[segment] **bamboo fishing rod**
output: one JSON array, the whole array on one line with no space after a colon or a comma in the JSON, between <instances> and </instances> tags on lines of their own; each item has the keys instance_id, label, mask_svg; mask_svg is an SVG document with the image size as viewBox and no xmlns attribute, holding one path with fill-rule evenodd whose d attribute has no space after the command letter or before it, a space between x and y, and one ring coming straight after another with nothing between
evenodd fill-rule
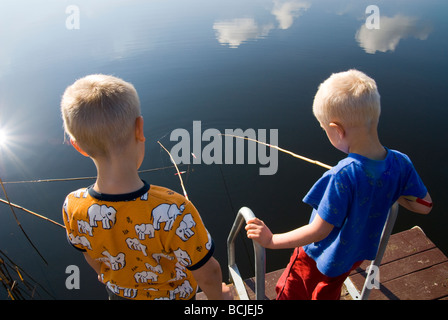
<instances>
[{"instance_id":1,"label":"bamboo fishing rod","mask_svg":"<svg viewBox=\"0 0 448 320\"><path fill-rule=\"evenodd\" d=\"M229 134L219 134L225 136L230 136L232 137L246 140L251 141L273 148L290 155L294 157L305 161L322 167L328 169L332 169L332 166L326 164L316 160L310 159L306 157L297 154L285 149L279 147L275 145L270 144L247 137L245 137ZM420 198L413 196L402 196L406 199L410 201L413 201L428 207L432 207L433 205L432 203Z\"/></svg>"},{"instance_id":2,"label":"bamboo fishing rod","mask_svg":"<svg viewBox=\"0 0 448 320\"><path fill-rule=\"evenodd\" d=\"M93 180L97 178L97 176L87 176L89 177L85 177L63 178L44 179L32 180L10 181L3 181L3 184L15 184L34 183L39 183L60 182L67 182L74 181L89 180ZM145 173L152 172L172 168L175 166L166 166L164 167L153 168L149 169L139 170L138 173Z\"/></svg>"},{"instance_id":3,"label":"bamboo fishing rod","mask_svg":"<svg viewBox=\"0 0 448 320\"><path fill-rule=\"evenodd\" d=\"M229 134L219 134L225 136L229 136L237 138L255 142L278 150L294 157L305 161L322 167L327 169L331 169L333 167L331 166L316 160L310 159L306 157L297 154L285 149L279 147L275 145L270 144L247 137L243 137L235 135Z\"/></svg>"},{"instance_id":4,"label":"bamboo fishing rod","mask_svg":"<svg viewBox=\"0 0 448 320\"><path fill-rule=\"evenodd\" d=\"M25 208L21 206L5 200L0 198L0 202L4 203L13 207L24 211L37 217L52 223L61 227L65 229L65 226L51 219L41 215L37 213Z\"/></svg>"},{"instance_id":5,"label":"bamboo fishing rod","mask_svg":"<svg viewBox=\"0 0 448 320\"><path fill-rule=\"evenodd\" d=\"M87 180L96 179L96 176L92 176L90 177L69 178L53 179L41 179L37 180L19 181L13 181L1 182L4 184L9 184L32 183L55 182L75 181L82 180ZM34 216L52 223L61 227L65 229L65 226L51 219L37 213L21 206L17 204L10 202L9 199L7 200L0 198L0 202L21 210ZM174 166L169 166L149 169L141 170L140 169L139 173L144 173L156 171L176 167L175 164Z\"/></svg>"},{"instance_id":6,"label":"bamboo fishing rod","mask_svg":"<svg viewBox=\"0 0 448 320\"><path fill-rule=\"evenodd\" d=\"M167 152L171 160L171 161L174 165L177 172L177 174L180 180L181 185L184 195L187 200L189 200L186 190L184 185L183 180L181 176L181 172L179 171L178 167L175 162L171 154L163 145L160 141L157 141L162 148Z\"/></svg>"}]
</instances>

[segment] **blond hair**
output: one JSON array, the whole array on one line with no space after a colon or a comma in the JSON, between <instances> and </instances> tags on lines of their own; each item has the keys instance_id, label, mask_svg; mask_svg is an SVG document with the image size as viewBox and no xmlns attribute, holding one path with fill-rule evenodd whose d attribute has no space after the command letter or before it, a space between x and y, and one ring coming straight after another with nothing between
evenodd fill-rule
<instances>
[{"instance_id":1,"label":"blond hair","mask_svg":"<svg viewBox=\"0 0 448 320\"><path fill-rule=\"evenodd\" d=\"M348 127L377 125L381 111L380 102L380 98L375 81L363 73L357 70L352 69L347 71L333 74L320 85L313 102L313 113L320 123L328 124L331 122L337 122Z\"/></svg>"},{"instance_id":2,"label":"blond hair","mask_svg":"<svg viewBox=\"0 0 448 320\"><path fill-rule=\"evenodd\" d=\"M116 147L120 147L127 142L134 127L136 119L140 116L140 104L138 95L133 85L119 78L110 75L94 74L80 79L75 82L65 90L61 102L61 109L65 132L88 154L93 157L100 155L104 156L109 154L112 148Z\"/></svg>"}]
</instances>

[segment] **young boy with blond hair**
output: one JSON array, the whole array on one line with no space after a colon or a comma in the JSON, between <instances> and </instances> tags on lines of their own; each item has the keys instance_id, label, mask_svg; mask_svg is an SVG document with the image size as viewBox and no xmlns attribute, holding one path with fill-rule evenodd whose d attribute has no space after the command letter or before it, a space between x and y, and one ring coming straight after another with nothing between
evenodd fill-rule
<instances>
[{"instance_id":1,"label":"young boy with blond hair","mask_svg":"<svg viewBox=\"0 0 448 320\"><path fill-rule=\"evenodd\" d=\"M223 285L220 265L213 257L214 244L194 205L183 196L163 187L151 185L140 179L138 171L145 155L145 138L139 100L136 90L131 84L113 76L94 74L80 79L66 89L61 102L61 109L65 132L69 135L72 145L82 154L92 159L97 169L97 179L92 186L74 191L67 196L63 208L63 218L70 243L83 252L88 263L97 272L99 280L104 283L111 299L193 299L199 286L210 299L229 298L229 290Z\"/></svg>"},{"instance_id":2,"label":"young boy with blond hair","mask_svg":"<svg viewBox=\"0 0 448 320\"><path fill-rule=\"evenodd\" d=\"M406 196L413 196L431 203L431 197L408 157L404 154L384 147L379 140L377 130L380 113L380 98L375 81L360 71L351 70L334 74L321 84L314 98L313 113L326 133L333 146L348 155L319 179L304 198L304 202L310 205L313 209L309 224L282 234L273 234L263 222L256 218L246 222L247 237L270 249L295 248L289 263L276 285L277 299L311 300L339 300L343 282L352 270L361 264L362 260L373 260L376 255L381 235L390 207L397 201L406 208L417 213L426 214L430 212L431 207L407 200Z\"/></svg>"}]
</instances>

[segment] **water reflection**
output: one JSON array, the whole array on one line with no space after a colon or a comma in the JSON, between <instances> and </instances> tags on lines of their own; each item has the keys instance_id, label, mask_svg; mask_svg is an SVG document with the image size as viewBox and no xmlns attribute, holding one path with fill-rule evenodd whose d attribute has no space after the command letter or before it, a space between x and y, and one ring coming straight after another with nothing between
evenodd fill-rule
<instances>
[{"instance_id":1,"label":"water reflection","mask_svg":"<svg viewBox=\"0 0 448 320\"><path fill-rule=\"evenodd\" d=\"M271 12L276 18L279 24L279 29L287 29L291 27L295 18L299 17L302 13L310 8L311 4L306 1L298 0L288 1L274 0L274 6Z\"/></svg>"},{"instance_id":2,"label":"water reflection","mask_svg":"<svg viewBox=\"0 0 448 320\"><path fill-rule=\"evenodd\" d=\"M226 45L231 48L237 48L242 44L246 42L266 38L273 29L278 29L285 30L290 28L296 19L305 13L311 6L311 1L295 0L272 0L272 5L270 13L275 19L275 22L260 23L254 18L237 18L225 20L218 20L212 25L217 39L222 45ZM380 29L368 29L365 23L355 32L355 39L359 45L366 53L373 54L377 52L394 52L401 40L412 37L421 40L426 40L433 29L426 23L422 22L419 18L398 14L392 17L380 14ZM351 16L353 20L359 20L363 21L367 16L360 18L359 14L364 9L350 2L346 7L342 8L326 6L326 10L334 10L334 14L339 16L346 15Z\"/></svg>"},{"instance_id":3,"label":"water reflection","mask_svg":"<svg viewBox=\"0 0 448 320\"><path fill-rule=\"evenodd\" d=\"M407 38L412 37L421 40L426 40L431 31L430 26L424 24L416 18L402 15L397 15L393 17L381 16L380 21L380 29L368 29L365 24L360 27L356 33L355 38L361 47L368 53L373 54L378 51L380 52L395 51L396 48L401 40Z\"/></svg>"},{"instance_id":4,"label":"water reflection","mask_svg":"<svg viewBox=\"0 0 448 320\"><path fill-rule=\"evenodd\" d=\"M257 24L253 18L237 18L235 19L215 22L212 29L216 30L217 39L221 44L225 44L232 48L237 48L241 43L265 37L273 27L271 24L260 26Z\"/></svg>"},{"instance_id":5,"label":"water reflection","mask_svg":"<svg viewBox=\"0 0 448 320\"><path fill-rule=\"evenodd\" d=\"M214 23L213 28L216 32L217 40L222 44L227 45L231 48L236 48L245 42L266 37L271 30L275 28L274 23L258 24L254 18L236 18L229 20L221 20ZM295 19L310 7L310 3L302 0L273 0L273 6L271 13L275 18L278 24L278 28L284 30L291 27Z\"/></svg>"},{"instance_id":6,"label":"water reflection","mask_svg":"<svg viewBox=\"0 0 448 320\"><path fill-rule=\"evenodd\" d=\"M440 131L446 117L444 72L447 68L446 11L448 1L437 0L437 5L414 0L380 2L381 22L379 31L365 28L367 2L355 0L286 0L218 1L78 0L73 2L18 0L0 2L0 126L8 136L0 151L0 176L5 181L91 176L95 174L94 165L63 144L62 124L59 113L60 96L64 89L78 77L95 72L114 74L134 83L140 93L148 134L148 152L142 169L170 166L169 158L156 142L159 138L170 149L169 133L176 128L189 128L193 120L199 120L209 128L279 128L280 146L334 164L341 156L330 147L316 124L310 108L317 85L332 72L350 67L359 67L380 82L385 111L382 132L388 145L409 153L418 168L426 177L435 199L443 199L448 170L446 165L430 166L428 158L445 159L444 137ZM308 222L308 208L299 201L322 172L285 157L279 157L279 169L274 177L258 177L258 166L192 166L186 185L216 241L218 261L226 262L226 241L234 216L233 207L248 206L265 221L277 221L277 230L288 228L294 211L294 225ZM101 298L104 290L81 257L71 251L63 233L32 217L19 215L20 220L50 264L44 268L10 217L8 207L2 203L0 207L0 247L38 280L49 283L58 298ZM91 183L82 181L32 184L6 184L11 201L60 222L62 202L67 193ZM402 215L398 222L402 231L406 226L420 225L432 240L446 252L448 244L443 232L447 220L438 213L424 218ZM162 170L141 176L151 182L179 190L179 181L171 170ZM65 286L67 265L78 265L82 270L82 290L68 291ZM79 31L66 29L66 7L69 3L80 7L81 23ZM268 269L283 267L289 258L289 251L271 252L267 262ZM420 119L418 135L410 124ZM371 54L393 51L379 59ZM253 272L249 263L239 271ZM433 25L433 30L424 22L425 18ZM285 201L264 201L264 199L285 199Z\"/></svg>"}]
</instances>

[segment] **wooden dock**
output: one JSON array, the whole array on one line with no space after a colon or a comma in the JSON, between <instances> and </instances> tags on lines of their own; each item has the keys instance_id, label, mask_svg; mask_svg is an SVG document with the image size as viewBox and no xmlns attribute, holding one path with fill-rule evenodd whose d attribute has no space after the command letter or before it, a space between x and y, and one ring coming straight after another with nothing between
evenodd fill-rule
<instances>
[{"instance_id":1,"label":"wooden dock","mask_svg":"<svg viewBox=\"0 0 448 320\"><path fill-rule=\"evenodd\" d=\"M396 234L391 235L379 269L380 288L371 290L369 300L448 300L448 259L423 232L418 226ZM280 269L266 274L265 279L266 287L265 294L268 301L276 298L275 285L284 269ZM359 268L353 271L349 277L358 291L362 290L366 275L365 269L369 266L370 262L366 260ZM253 277L244 281L248 295L251 300L255 298L255 281ZM353 299L344 287L341 294L341 300L349 300ZM203 294L199 293L196 299L201 300L206 299ZM233 291L233 286L229 285Z\"/></svg>"}]
</instances>

